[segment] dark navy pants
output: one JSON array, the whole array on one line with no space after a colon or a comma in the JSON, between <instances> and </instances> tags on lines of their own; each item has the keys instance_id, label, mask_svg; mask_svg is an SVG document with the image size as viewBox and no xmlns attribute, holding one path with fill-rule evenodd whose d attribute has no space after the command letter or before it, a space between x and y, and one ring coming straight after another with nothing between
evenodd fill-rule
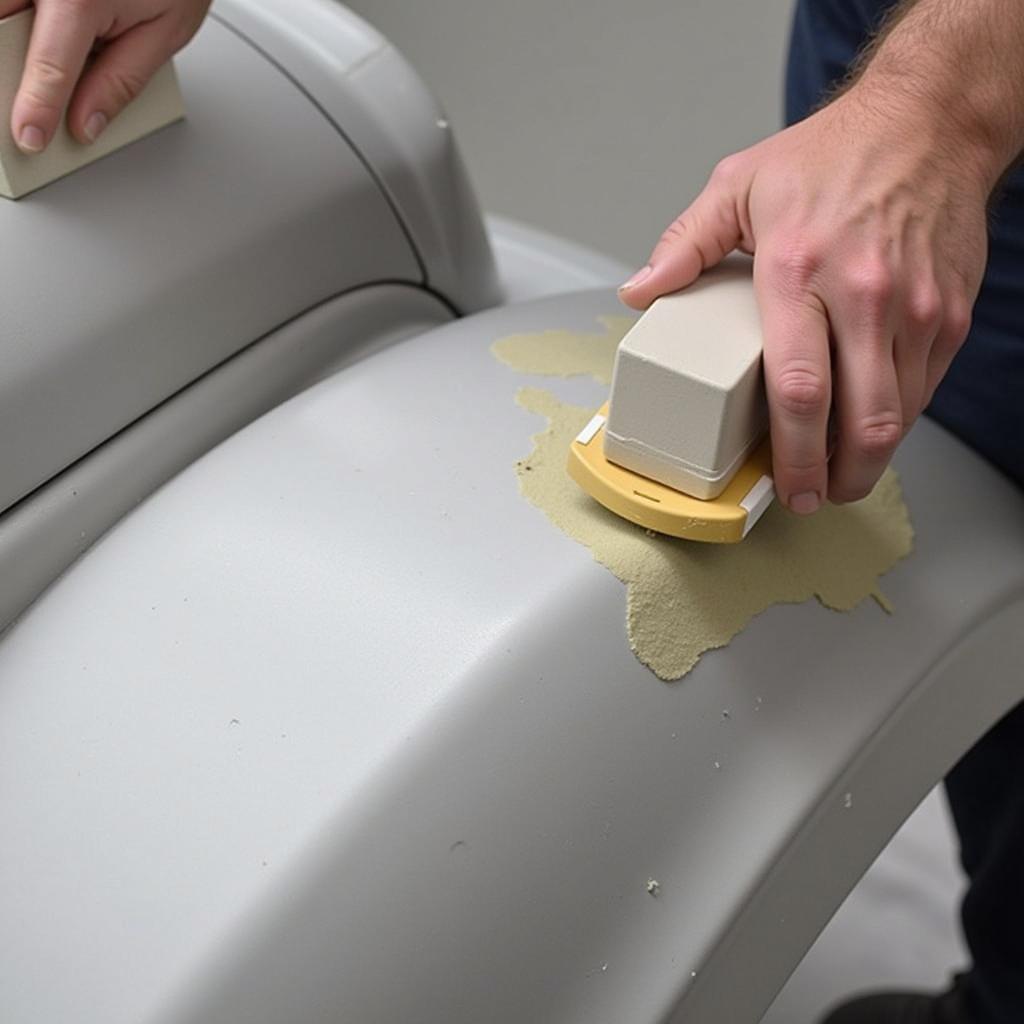
<instances>
[{"instance_id":1,"label":"dark navy pants","mask_svg":"<svg viewBox=\"0 0 1024 1024\"><path fill-rule=\"evenodd\" d=\"M1021 704L982 738L947 777L946 786L961 844L961 859L970 883L962 908L962 921L973 964L966 983L969 1024L1024 1024L1024 708ZM1018 171L1008 182L993 214L987 272L974 313L971 333L926 413L950 429L1024 487L1024 171ZM852 60L896 0L797 0L786 80L786 116L789 124L809 114L844 76Z\"/></svg>"}]
</instances>

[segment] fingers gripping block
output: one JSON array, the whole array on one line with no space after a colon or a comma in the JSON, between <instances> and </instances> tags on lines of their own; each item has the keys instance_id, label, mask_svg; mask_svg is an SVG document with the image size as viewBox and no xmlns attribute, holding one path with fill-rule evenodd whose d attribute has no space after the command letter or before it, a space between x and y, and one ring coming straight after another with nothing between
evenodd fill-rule
<instances>
[{"instance_id":1,"label":"fingers gripping block","mask_svg":"<svg viewBox=\"0 0 1024 1024\"><path fill-rule=\"evenodd\" d=\"M184 109L173 64L169 62L160 69L140 95L114 120L96 142L89 145L80 144L71 135L63 118L54 138L42 154L24 155L16 146L10 129L10 116L25 64L34 17L34 9L29 9L0 20L0 195L18 199L183 117Z\"/></svg>"}]
</instances>

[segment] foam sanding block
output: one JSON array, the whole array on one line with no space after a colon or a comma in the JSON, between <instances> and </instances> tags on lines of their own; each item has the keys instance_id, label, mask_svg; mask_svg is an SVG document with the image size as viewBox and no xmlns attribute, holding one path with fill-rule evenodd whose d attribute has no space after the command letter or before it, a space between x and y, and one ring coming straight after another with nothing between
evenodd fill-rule
<instances>
[{"instance_id":1,"label":"foam sanding block","mask_svg":"<svg viewBox=\"0 0 1024 1024\"><path fill-rule=\"evenodd\" d=\"M35 11L31 8L0 20L0 195L10 198L18 198L36 190L141 138L184 117L184 108L174 68L170 62L160 69L140 95L115 118L96 142L90 145L82 145L72 137L63 118L53 140L43 154L25 155L16 147L9 125L11 112L24 68Z\"/></svg>"},{"instance_id":2,"label":"foam sanding block","mask_svg":"<svg viewBox=\"0 0 1024 1024\"><path fill-rule=\"evenodd\" d=\"M750 259L736 256L708 272L686 290L656 300L620 343L616 357L610 400L571 445L568 472L592 496L618 515L661 533L702 541L731 542L742 540L774 498L762 364L762 340Z\"/></svg>"}]
</instances>

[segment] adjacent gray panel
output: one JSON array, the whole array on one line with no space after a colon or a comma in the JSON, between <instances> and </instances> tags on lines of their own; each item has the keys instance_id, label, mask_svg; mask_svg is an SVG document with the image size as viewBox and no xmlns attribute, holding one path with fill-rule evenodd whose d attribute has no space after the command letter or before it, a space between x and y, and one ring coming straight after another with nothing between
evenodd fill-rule
<instances>
[{"instance_id":1,"label":"adjacent gray panel","mask_svg":"<svg viewBox=\"0 0 1024 1024\"><path fill-rule=\"evenodd\" d=\"M18 202L0 201L0 278L3 282L3 329L0 333L0 510L7 507L169 395L276 326L344 289L379 280L419 280L415 259L394 217L360 160L296 87L229 30L211 20L177 61L188 118Z\"/></svg>"},{"instance_id":2,"label":"adjacent gray panel","mask_svg":"<svg viewBox=\"0 0 1024 1024\"><path fill-rule=\"evenodd\" d=\"M463 312L473 312L501 301L500 285L477 203L447 120L425 85L405 59L374 29L333 0L306 0L300 5L291 0L219 0L213 11L293 77L364 159L398 214L420 259L427 284Z\"/></svg>"}]
</instances>

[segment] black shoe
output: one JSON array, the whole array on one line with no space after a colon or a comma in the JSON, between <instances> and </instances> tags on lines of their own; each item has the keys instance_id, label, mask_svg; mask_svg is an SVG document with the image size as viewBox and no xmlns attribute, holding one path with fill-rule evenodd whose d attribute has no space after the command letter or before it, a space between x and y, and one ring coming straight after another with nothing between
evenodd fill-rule
<instances>
[{"instance_id":1,"label":"black shoe","mask_svg":"<svg viewBox=\"0 0 1024 1024\"><path fill-rule=\"evenodd\" d=\"M901 992L879 993L856 998L840 1005L822 1020L820 1024L971 1024L966 1005L966 975L958 975L950 989L943 993L934 995Z\"/></svg>"}]
</instances>

